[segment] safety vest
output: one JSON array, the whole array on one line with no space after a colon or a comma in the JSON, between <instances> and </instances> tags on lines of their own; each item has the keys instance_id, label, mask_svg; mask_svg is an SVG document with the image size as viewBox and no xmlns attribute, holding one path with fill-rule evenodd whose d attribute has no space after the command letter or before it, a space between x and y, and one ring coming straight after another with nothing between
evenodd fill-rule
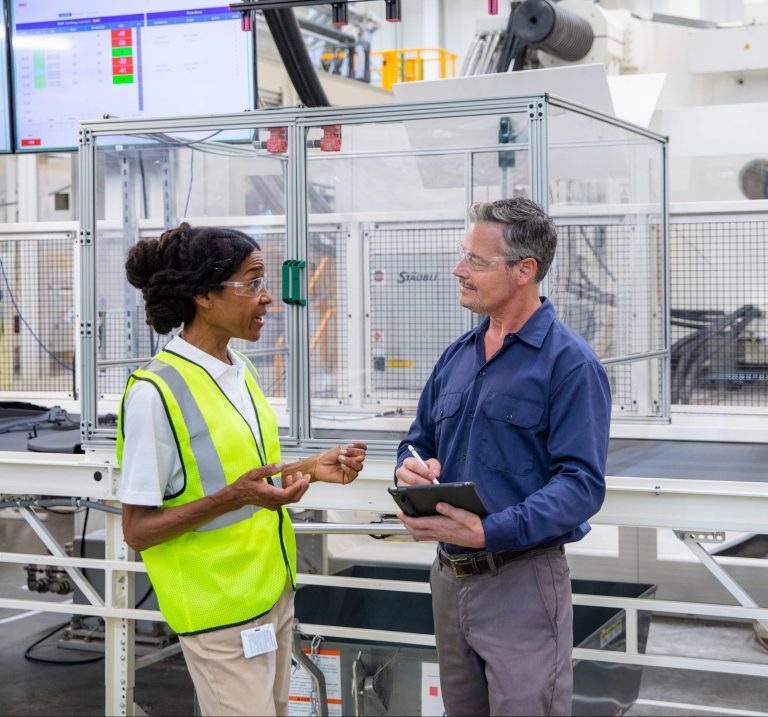
<instances>
[{"instance_id":1,"label":"safety vest","mask_svg":"<svg viewBox=\"0 0 768 717\"><path fill-rule=\"evenodd\" d=\"M176 633L184 635L245 623L270 611L280 597L288 580L295 587L296 561L295 537L289 515L284 507L276 511L245 506L141 552L163 616ZM251 427L204 368L190 360L170 351L162 350L147 364L129 377L118 420L117 458L122 466L124 398L136 381L148 381L159 391L178 449L184 476L182 490L163 499L163 509L186 504L216 492L253 468L281 460L276 417L259 387L256 368L244 356L246 385L255 409L263 446L261 454Z\"/></svg>"}]
</instances>

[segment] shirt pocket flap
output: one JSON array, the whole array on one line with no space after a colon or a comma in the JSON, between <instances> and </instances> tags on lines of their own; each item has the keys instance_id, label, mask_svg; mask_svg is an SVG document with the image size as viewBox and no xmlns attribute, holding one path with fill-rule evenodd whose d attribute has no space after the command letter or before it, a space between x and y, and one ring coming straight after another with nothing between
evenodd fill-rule
<instances>
[{"instance_id":1,"label":"shirt pocket flap","mask_svg":"<svg viewBox=\"0 0 768 717\"><path fill-rule=\"evenodd\" d=\"M434 421L437 422L455 415L459 411L461 403L462 393L457 392L455 393L450 393L440 396L435 407L433 417Z\"/></svg>"},{"instance_id":2,"label":"shirt pocket flap","mask_svg":"<svg viewBox=\"0 0 768 717\"><path fill-rule=\"evenodd\" d=\"M540 422L543 412L542 407L525 399L517 398L510 396L497 396L488 401L485 406L486 415L491 418L500 421L509 423L522 428L532 428Z\"/></svg>"}]
</instances>

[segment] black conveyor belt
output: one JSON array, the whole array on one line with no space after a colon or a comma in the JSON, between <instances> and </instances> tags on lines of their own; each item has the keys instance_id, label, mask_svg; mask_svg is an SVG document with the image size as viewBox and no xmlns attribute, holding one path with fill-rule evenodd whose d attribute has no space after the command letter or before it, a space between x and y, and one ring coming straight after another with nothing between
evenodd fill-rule
<instances>
[{"instance_id":1,"label":"black conveyor belt","mask_svg":"<svg viewBox=\"0 0 768 717\"><path fill-rule=\"evenodd\" d=\"M670 479L683 479L750 482L768 482L768 444L748 443L637 439L611 439L607 467L607 476ZM71 453L81 452L78 415L50 414L48 409L40 408L36 411L0 407L0 451L29 451Z\"/></svg>"},{"instance_id":2,"label":"black conveyor belt","mask_svg":"<svg viewBox=\"0 0 768 717\"><path fill-rule=\"evenodd\" d=\"M608 458L607 475L612 476L754 482L768 482L768 444L636 439L611 439Z\"/></svg>"}]
</instances>

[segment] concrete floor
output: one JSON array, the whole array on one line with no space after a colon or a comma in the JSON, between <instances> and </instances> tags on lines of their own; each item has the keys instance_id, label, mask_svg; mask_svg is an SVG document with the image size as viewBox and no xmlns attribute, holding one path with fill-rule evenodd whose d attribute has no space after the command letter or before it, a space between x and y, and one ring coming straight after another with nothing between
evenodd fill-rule
<instances>
[{"instance_id":1,"label":"concrete floor","mask_svg":"<svg viewBox=\"0 0 768 717\"><path fill-rule=\"evenodd\" d=\"M65 615L46 613L27 615L18 611L0 610L0 715L8 717L46 715L104 715L104 661L81 665L35 664L24 659L24 651L36 640L67 620ZM669 669L644 668L639 698L626 714L630 717L655 717L659 715L686 715L706 717L713 715L768 715L768 679ZM768 653L757 643L750 625L708 622L653 616L647 648L648 653L707 657L734 661L749 660L768 664ZM149 716L192 715L193 689L181 656L176 656L136 672L135 700ZM41 544L22 521L0 518L0 550L19 552L42 552ZM27 596L23 566L0 563L0 596L17 598ZM59 648L57 642L61 632L42 642L32 653L35 657L58 660L80 660L95 654ZM62 543L72 540L72 517L49 514L46 524ZM43 594L44 599L61 601L61 597Z\"/></svg>"},{"instance_id":2,"label":"concrete floor","mask_svg":"<svg viewBox=\"0 0 768 717\"><path fill-rule=\"evenodd\" d=\"M69 615L0 609L0 716L80 715L84 717L103 715L105 695L103 660L87 664L62 665L33 663L24 658L25 649L58 626L67 624ZM171 715L192 714L193 695L192 684L181 656L177 655L161 663L149 666L136 673L135 701L150 715ZM15 519L6 511L0 518L0 550L24 553L46 553L42 544L23 520ZM0 562L0 597L21 599L29 597L23 565ZM63 629L45 640L30 653L33 657L58 661L75 661L95 657L97 653L58 648L58 642L64 635ZM71 515L45 513L44 524L61 545L73 540L73 519ZM72 595L63 596L41 593L35 599L54 602L71 601Z\"/></svg>"},{"instance_id":3,"label":"concrete floor","mask_svg":"<svg viewBox=\"0 0 768 717\"><path fill-rule=\"evenodd\" d=\"M655 717L659 715L702 717L714 714L768 714L768 679L745 676L661 668L644 668L638 702L626 714L630 717ZM759 645L751 626L743 624L710 622L696 620L653 616L647 648L647 654L662 654L735 661L750 661L768 664L768 652Z\"/></svg>"}]
</instances>

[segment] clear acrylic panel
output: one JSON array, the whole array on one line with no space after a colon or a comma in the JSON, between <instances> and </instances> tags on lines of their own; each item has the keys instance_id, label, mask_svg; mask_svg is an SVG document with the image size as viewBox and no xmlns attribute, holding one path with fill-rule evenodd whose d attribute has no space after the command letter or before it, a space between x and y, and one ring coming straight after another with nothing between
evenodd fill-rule
<instances>
[{"instance_id":1,"label":"clear acrylic panel","mask_svg":"<svg viewBox=\"0 0 768 717\"><path fill-rule=\"evenodd\" d=\"M529 156L527 149L510 150L487 152L475 152L472 156L472 202L492 202L503 198L516 197L530 198L529 164L528 160Z\"/></svg>"},{"instance_id":2,"label":"clear acrylic panel","mask_svg":"<svg viewBox=\"0 0 768 717\"><path fill-rule=\"evenodd\" d=\"M549 276L547 291L562 319L588 341L601 359L627 361L625 365L612 364L610 372L614 394L614 415L657 416L663 403L661 377L656 360L637 362L641 355L666 351L667 341L664 296L665 291L663 213L663 149L660 142L624 128L567 110L551 106L548 118L548 209L558 225L558 249Z\"/></svg>"},{"instance_id":3,"label":"clear acrylic panel","mask_svg":"<svg viewBox=\"0 0 768 717\"><path fill-rule=\"evenodd\" d=\"M311 436L315 438L342 438L353 434L368 440L399 440L410 425L421 390L443 349L473 325L474 315L459 306L456 279L450 274L456 260L455 248L464 236L467 206L475 198L495 198L514 191L528 196L527 119L521 114L477 116L341 126L341 149L335 153L318 148L326 132L320 127L308 130L307 190L309 214L309 360Z\"/></svg>"},{"instance_id":4,"label":"clear acrylic panel","mask_svg":"<svg viewBox=\"0 0 768 717\"><path fill-rule=\"evenodd\" d=\"M282 289L281 266L286 254L285 205L287 159L285 152L266 152L265 139L251 133L179 133L137 137L99 138L96 153L96 340L97 388L99 399L114 403L123 392L128 375L163 347L172 335L157 335L146 323L142 294L126 281L124 265L127 252L139 239L159 236L166 228L177 226L182 219L194 226L225 226L246 232L258 242L265 256L267 284L274 299L269 308L266 323L258 344L235 339L230 346L248 355L259 369L261 386L277 413L282 434L289 432L287 371L290 346L286 330L284 305L280 300Z\"/></svg>"}]
</instances>

